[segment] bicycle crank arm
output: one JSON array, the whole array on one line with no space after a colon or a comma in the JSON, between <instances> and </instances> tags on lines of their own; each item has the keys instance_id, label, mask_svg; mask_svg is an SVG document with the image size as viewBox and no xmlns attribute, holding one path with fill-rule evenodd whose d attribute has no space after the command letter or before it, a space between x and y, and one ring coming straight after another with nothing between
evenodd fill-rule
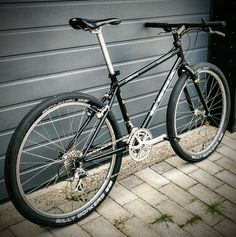
<instances>
[{"instance_id":1,"label":"bicycle crank arm","mask_svg":"<svg viewBox=\"0 0 236 237\"><path fill-rule=\"evenodd\" d=\"M163 134L159 136L150 140L144 142L145 146L146 144L149 145L154 145L159 143L163 141L164 141L167 136L166 134Z\"/></svg>"}]
</instances>

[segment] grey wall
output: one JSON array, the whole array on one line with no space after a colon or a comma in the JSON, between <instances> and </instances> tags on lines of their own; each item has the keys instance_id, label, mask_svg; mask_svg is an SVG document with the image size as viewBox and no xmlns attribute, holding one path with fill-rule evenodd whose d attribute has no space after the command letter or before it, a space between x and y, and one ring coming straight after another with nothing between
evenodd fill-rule
<instances>
[{"instance_id":1,"label":"grey wall","mask_svg":"<svg viewBox=\"0 0 236 237\"><path fill-rule=\"evenodd\" d=\"M126 1L122 0L116 1L60 1L50 0L46 2L42 0L35 1L25 0L2 0L0 4L0 191L0 200L8 197L5 188L3 169L6 149L15 127L29 110L45 98L62 92L75 91L87 92L101 98L109 85L106 68L104 67L102 55L99 50L95 36L83 31L75 31L68 26L68 21L71 17L100 18L118 17L122 20L122 24L115 26L107 26L103 30L115 69L121 71L121 77L137 69L172 47L172 40L170 35L156 35L161 30L153 29L145 29L143 25L145 21L176 22L199 22L202 17L208 18L210 9L210 0L148 0L144 1L136 0ZM171 60L123 88L123 93L127 99L129 112L133 119L134 124L138 126L154 97L156 91L160 86L170 67ZM191 63L207 60L207 34L200 33L194 50L190 59ZM168 96L163 102L162 106L158 112L159 117L154 119L153 126L159 127L161 132L165 130L165 113ZM116 105L114 111L119 119L120 114ZM190 34L192 48L194 42L194 34ZM188 48L188 37L184 39Z\"/></svg>"}]
</instances>

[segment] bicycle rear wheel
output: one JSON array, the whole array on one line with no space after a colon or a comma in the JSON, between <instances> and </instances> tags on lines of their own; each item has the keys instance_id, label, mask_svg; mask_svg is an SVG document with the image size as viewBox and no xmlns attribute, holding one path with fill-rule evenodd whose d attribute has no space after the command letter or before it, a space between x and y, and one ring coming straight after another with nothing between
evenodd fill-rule
<instances>
[{"instance_id":1,"label":"bicycle rear wheel","mask_svg":"<svg viewBox=\"0 0 236 237\"><path fill-rule=\"evenodd\" d=\"M16 130L9 145L6 157L5 170L5 175L6 183L10 198L20 213L28 219L38 224L46 226L64 226L75 222L85 217L97 207L104 199L108 194L117 178L121 163L120 155L112 155L89 161L86 156L84 162L81 160L79 167L75 163L77 158L81 158L91 136L95 130L99 120L96 114L104 105L98 100L93 97L79 93L70 93L57 96L43 102L27 114ZM117 146L116 141L120 136L119 128L112 114L110 112L93 143L91 148L88 152L88 156L92 157L102 153L101 147L106 147L106 152L114 150Z\"/></svg>"},{"instance_id":2,"label":"bicycle rear wheel","mask_svg":"<svg viewBox=\"0 0 236 237\"><path fill-rule=\"evenodd\" d=\"M183 74L177 82L171 94L167 112L167 131L172 146L177 155L183 159L190 162L194 162L202 160L208 157L217 147L222 139L228 125L230 108L230 95L227 82L222 72L215 66L209 63L202 63L194 67L199 78L194 82L192 78L186 74ZM197 85L201 92L209 110L209 114L207 114L201 101L194 83L197 83Z\"/></svg>"}]
</instances>

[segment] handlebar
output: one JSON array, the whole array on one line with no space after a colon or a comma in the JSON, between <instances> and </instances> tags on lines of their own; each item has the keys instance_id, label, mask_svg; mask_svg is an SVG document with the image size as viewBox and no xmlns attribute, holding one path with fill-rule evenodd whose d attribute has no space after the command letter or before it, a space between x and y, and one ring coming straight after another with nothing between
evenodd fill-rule
<instances>
[{"instance_id":1,"label":"handlebar","mask_svg":"<svg viewBox=\"0 0 236 237\"><path fill-rule=\"evenodd\" d=\"M205 22L204 19L202 23L165 23L149 22L145 23L145 27L160 28L164 29L166 32L170 32L174 30L173 28L176 28L180 30L184 25L184 30L180 33L184 34L185 30L197 28L201 28L202 30L207 32L212 33L218 34L223 36L224 34L224 33L217 31L213 31L215 30L223 28L226 26L226 22L224 21L213 21Z\"/></svg>"}]
</instances>

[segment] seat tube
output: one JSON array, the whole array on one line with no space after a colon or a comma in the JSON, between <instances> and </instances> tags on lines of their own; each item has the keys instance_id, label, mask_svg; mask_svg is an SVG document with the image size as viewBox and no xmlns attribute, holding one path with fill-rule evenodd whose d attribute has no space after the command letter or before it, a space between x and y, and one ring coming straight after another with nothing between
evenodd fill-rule
<instances>
[{"instance_id":1,"label":"seat tube","mask_svg":"<svg viewBox=\"0 0 236 237\"><path fill-rule=\"evenodd\" d=\"M94 33L96 33L101 49L107 66L108 70L110 75L114 75L115 74L111 60L109 54L109 52L108 52L106 44L102 34L101 28L100 28Z\"/></svg>"}]
</instances>

